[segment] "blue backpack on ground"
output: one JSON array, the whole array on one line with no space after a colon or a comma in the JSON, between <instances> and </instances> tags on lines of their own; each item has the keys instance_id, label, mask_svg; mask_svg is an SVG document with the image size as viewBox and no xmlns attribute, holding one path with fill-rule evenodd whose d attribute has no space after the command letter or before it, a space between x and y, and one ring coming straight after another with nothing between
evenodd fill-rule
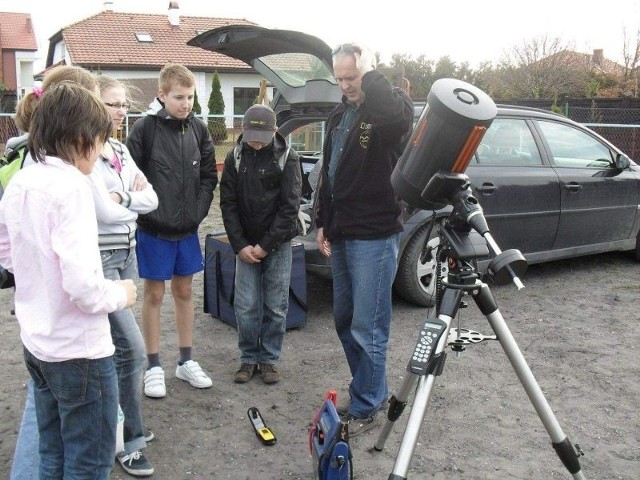
<instances>
[{"instance_id":1,"label":"blue backpack on ground","mask_svg":"<svg viewBox=\"0 0 640 480\"><path fill-rule=\"evenodd\" d=\"M340 420L335 407L335 392L330 391L324 401L322 406L313 419L309 434L309 440L315 480L353 480L352 455L348 441L348 425Z\"/></svg>"}]
</instances>

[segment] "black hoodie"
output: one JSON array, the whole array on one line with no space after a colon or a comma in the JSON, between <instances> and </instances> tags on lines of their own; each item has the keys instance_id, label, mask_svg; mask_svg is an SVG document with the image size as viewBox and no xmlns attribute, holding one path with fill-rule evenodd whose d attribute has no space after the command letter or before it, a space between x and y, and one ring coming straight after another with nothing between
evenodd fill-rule
<instances>
[{"instance_id":1,"label":"black hoodie","mask_svg":"<svg viewBox=\"0 0 640 480\"><path fill-rule=\"evenodd\" d=\"M280 134L276 132L273 142L268 146L257 151L242 142L242 135L238 140L238 145L241 149L241 161L237 172L236 161L233 149L226 156L220 187L220 204L225 229L233 249L237 253L246 246L259 244L262 249L269 252L283 243L289 241L298 234L297 227L297 218L300 202L302 181L299 159L297 154L292 148L281 171L278 160L286 152L286 142Z\"/></svg>"},{"instance_id":2,"label":"black hoodie","mask_svg":"<svg viewBox=\"0 0 640 480\"><path fill-rule=\"evenodd\" d=\"M159 202L158 209L148 214L139 215L137 222L140 230L166 240L178 240L186 238L197 232L199 225L207 217L213 198L213 193L218 181L213 141L204 122L197 118L191 112L185 120L175 119L168 114L157 98L146 117L135 122L126 140L126 145L136 163L152 185L158 196ZM145 127L145 122L156 122L150 126ZM154 137L145 139L145 135Z\"/></svg>"},{"instance_id":3,"label":"black hoodie","mask_svg":"<svg viewBox=\"0 0 640 480\"><path fill-rule=\"evenodd\" d=\"M382 73L374 70L366 73L362 80L362 89L365 94L365 99L358 109L359 116L345 142L343 156L337 167L332 193L328 187L327 175L331 153L332 132L339 123L345 110L346 99L333 110L327 121L327 131L323 148L323 174L320 193L320 206L317 214L316 225L323 228L325 237L331 240L340 239L371 239L384 237L402 231L402 226L399 220L400 206L391 184L390 177L412 128L413 106L411 99L403 90L392 86Z\"/></svg>"}]
</instances>

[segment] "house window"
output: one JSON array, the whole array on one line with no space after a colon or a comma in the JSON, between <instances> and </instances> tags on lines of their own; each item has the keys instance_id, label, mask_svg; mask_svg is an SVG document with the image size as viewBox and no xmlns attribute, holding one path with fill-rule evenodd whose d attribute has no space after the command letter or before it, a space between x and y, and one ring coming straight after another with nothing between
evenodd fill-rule
<instances>
[{"instance_id":1,"label":"house window","mask_svg":"<svg viewBox=\"0 0 640 480\"><path fill-rule=\"evenodd\" d=\"M254 104L259 94L259 88L236 87L238 88L234 88L234 108L233 110L234 116L243 116L246 111L250 106Z\"/></svg>"},{"instance_id":2,"label":"house window","mask_svg":"<svg viewBox=\"0 0 640 480\"><path fill-rule=\"evenodd\" d=\"M140 42L145 42L150 43L148 42L153 42L153 40L150 33L146 32L135 32L136 39Z\"/></svg>"}]
</instances>

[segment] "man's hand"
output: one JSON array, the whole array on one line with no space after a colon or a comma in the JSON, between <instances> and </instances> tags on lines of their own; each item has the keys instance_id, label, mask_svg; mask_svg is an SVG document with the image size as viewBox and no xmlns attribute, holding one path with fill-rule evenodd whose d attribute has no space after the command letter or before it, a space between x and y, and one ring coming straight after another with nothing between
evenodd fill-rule
<instances>
[{"instance_id":1,"label":"man's hand","mask_svg":"<svg viewBox=\"0 0 640 480\"><path fill-rule=\"evenodd\" d=\"M365 48L362 48L362 54L354 53L354 55L356 62L356 69L360 72L361 76L370 71L376 69L376 59L374 53L369 50Z\"/></svg>"},{"instance_id":2,"label":"man's hand","mask_svg":"<svg viewBox=\"0 0 640 480\"><path fill-rule=\"evenodd\" d=\"M318 231L316 239L318 246L319 250L324 256L329 257L331 256L331 245L328 239L326 239L324 235L323 228L318 228Z\"/></svg>"}]
</instances>

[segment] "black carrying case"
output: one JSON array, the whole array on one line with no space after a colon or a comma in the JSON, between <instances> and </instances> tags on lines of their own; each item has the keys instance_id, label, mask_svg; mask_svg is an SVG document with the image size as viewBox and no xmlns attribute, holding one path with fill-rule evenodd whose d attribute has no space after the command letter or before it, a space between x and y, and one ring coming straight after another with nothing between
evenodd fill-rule
<instances>
[{"instance_id":1,"label":"black carrying case","mask_svg":"<svg viewBox=\"0 0 640 480\"><path fill-rule=\"evenodd\" d=\"M235 254L224 233L206 234L205 242L204 297L204 312L209 314L233 326L237 326L234 308ZM307 321L307 295L304 247L301 243L293 242L292 268L289 292L289 307L286 322L286 329L297 328L305 325Z\"/></svg>"}]
</instances>

